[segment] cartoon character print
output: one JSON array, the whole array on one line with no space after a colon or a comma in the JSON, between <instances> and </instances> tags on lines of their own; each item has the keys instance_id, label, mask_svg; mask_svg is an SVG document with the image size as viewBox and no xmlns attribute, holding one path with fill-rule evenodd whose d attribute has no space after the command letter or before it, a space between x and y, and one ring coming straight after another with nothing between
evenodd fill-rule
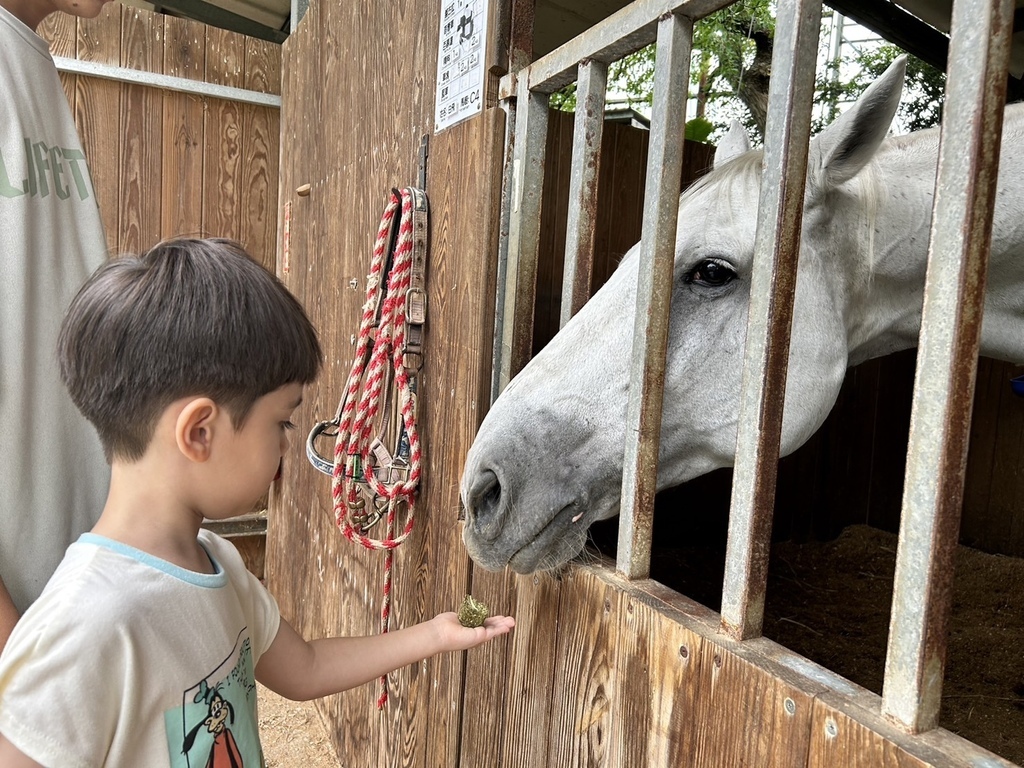
<instances>
[{"instance_id":1,"label":"cartoon character print","mask_svg":"<svg viewBox=\"0 0 1024 768\"><path fill-rule=\"evenodd\" d=\"M255 688L251 650L248 638L240 636L233 652L210 674L184 693L183 705L165 714L172 768L246 768L259 768L264 765L256 723Z\"/></svg>"},{"instance_id":2,"label":"cartoon character print","mask_svg":"<svg viewBox=\"0 0 1024 768\"><path fill-rule=\"evenodd\" d=\"M213 742L208 759L205 764L206 768L244 768L243 760L233 735L227 725L234 723L234 710L230 703L224 700L216 690L203 685L203 695L208 698L208 716L191 730L186 737L183 752L187 753L191 751L196 736L204 726L213 737Z\"/></svg>"}]
</instances>

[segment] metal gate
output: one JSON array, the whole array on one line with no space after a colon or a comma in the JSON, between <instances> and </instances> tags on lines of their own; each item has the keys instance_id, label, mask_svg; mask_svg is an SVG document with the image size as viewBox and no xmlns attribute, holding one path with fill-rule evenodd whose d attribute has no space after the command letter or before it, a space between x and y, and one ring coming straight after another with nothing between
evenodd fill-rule
<instances>
[{"instance_id":1,"label":"metal gate","mask_svg":"<svg viewBox=\"0 0 1024 768\"><path fill-rule=\"evenodd\" d=\"M649 576L652 528L685 110L694 22L730 4L721 0L638 0L563 46L502 79L499 97L508 114L492 394L494 398L530 358L549 94L574 81L578 83L561 319L563 324L587 300L608 64L655 41L657 52L639 272L627 424L624 470L616 569L628 581ZM953 4L947 87L913 406L882 706L882 716L910 734L937 727L951 598L952 557L957 540L983 302L1014 7L1012 0L956 0ZM722 632L741 642L761 635L773 506L795 289L821 0L779 0L743 377L721 617ZM920 381L942 382L924 392Z\"/></svg>"}]
</instances>

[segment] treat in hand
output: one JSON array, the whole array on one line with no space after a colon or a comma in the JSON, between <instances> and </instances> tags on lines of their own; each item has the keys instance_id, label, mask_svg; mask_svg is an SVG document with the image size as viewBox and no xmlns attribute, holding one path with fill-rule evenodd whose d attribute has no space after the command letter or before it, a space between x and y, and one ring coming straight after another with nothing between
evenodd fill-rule
<instances>
[{"instance_id":1,"label":"treat in hand","mask_svg":"<svg viewBox=\"0 0 1024 768\"><path fill-rule=\"evenodd\" d=\"M487 605L474 599L472 596L467 594L463 602L458 611L458 619L463 626L472 628L482 626L489 614L489 610Z\"/></svg>"}]
</instances>

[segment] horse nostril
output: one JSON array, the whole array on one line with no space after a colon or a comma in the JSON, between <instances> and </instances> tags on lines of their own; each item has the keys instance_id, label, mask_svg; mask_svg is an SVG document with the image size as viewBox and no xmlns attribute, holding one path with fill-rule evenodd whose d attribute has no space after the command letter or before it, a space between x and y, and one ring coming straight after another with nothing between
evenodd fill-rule
<instances>
[{"instance_id":1,"label":"horse nostril","mask_svg":"<svg viewBox=\"0 0 1024 768\"><path fill-rule=\"evenodd\" d=\"M469 495L466 511L470 524L476 528L478 534L486 539L494 539L500 531L503 523L504 513L502 506L502 490L500 482L495 474L489 470L482 473L478 479L473 490Z\"/></svg>"},{"instance_id":2,"label":"horse nostril","mask_svg":"<svg viewBox=\"0 0 1024 768\"><path fill-rule=\"evenodd\" d=\"M482 509L489 510L495 509L499 506L501 497L501 486L495 477L494 482L489 486L480 498L479 505Z\"/></svg>"}]
</instances>

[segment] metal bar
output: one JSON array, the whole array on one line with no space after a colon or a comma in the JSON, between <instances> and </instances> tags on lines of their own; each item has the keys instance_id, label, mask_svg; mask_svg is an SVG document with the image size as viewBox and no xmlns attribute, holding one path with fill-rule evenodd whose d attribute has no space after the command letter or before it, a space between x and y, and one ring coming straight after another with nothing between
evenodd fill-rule
<instances>
[{"instance_id":1,"label":"metal bar","mask_svg":"<svg viewBox=\"0 0 1024 768\"><path fill-rule=\"evenodd\" d=\"M506 272L506 281L500 356L499 393L528 361L531 355L542 198L548 117L548 95L529 92L527 81L522 79L519 88L511 175L512 179Z\"/></svg>"},{"instance_id":2,"label":"metal bar","mask_svg":"<svg viewBox=\"0 0 1024 768\"><path fill-rule=\"evenodd\" d=\"M492 348L491 390L490 397L492 403L496 400L508 378L502 379L503 344L505 321L506 280L508 257L509 232L512 203L512 173L514 153L517 106L514 98L498 102L506 115L497 266L494 329ZM499 40L497 47L506 53L508 71L516 72L528 65L532 57L532 44L534 29L535 0L502 0L496 13L500 19L508 18L508 29L499 29L497 36Z\"/></svg>"},{"instance_id":3,"label":"metal bar","mask_svg":"<svg viewBox=\"0 0 1024 768\"><path fill-rule=\"evenodd\" d=\"M685 125L685 107L688 91L693 25L692 19L668 13L658 23L654 89L638 273L630 383L626 423L626 438L616 569L628 579L646 578L649 574L654 499L656 487L668 335Z\"/></svg>"},{"instance_id":4,"label":"metal bar","mask_svg":"<svg viewBox=\"0 0 1024 768\"><path fill-rule=\"evenodd\" d=\"M950 65L941 138L914 393L882 704L883 713L913 733L937 726L945 662L954 555L958 534L998 169L998 162L1014 7L1013 0L955 0L952 11Z\"/></svg>"},{"instance_id":5,"label":"metal bar","mask_svg":"<svg viewBox=\"0 0 1024 768\"><path fill-rule=\"evenodd\" d=\"M507 293L509 236L512 202L512 173L515 143L516 103L513 99L500 103L506 114L501 203L499 215L499 234L496 273L496 285L490 397L491 404L495 401L508 381L507 371L504 380L502 362L506 354L503 347L506 320L505 313L505 305Z\"/></svg>"},{"instance_id":6,"label":"metal bar","mask_svg":"<svg viewBox=\"0 0 1024 768\"><path fill-rule=\"evenodd\" d=\"M59 72L95 77L138 85L194 94L226 100L276 108L281 108L281 97L276 95L161 74L148 72L116 66L55 56L54 63Z\"/></svg>"},{"instance_id":7,"label":"metal bar","mask_svg":"<svg viewBox=\"0 0 1024 768\"><path fill-rule=\"evenodd\" d=\"M596 233L597 195L604 121L607 80L607 64L589 61L580 62L570 177L569 199L560 319L560 327L565 325L590 297L593 272L593 259Z\"/></svg>"},{"instance_id":8,"label":"metal bar","mask_svg":"<svg viewBox=\"0 0 1024 768\"><path fill-rule=\"evenodd\" d=\"M499 99L511 98L516 92L518 79L527 79L531 90L552 93L575 80L578 62L589 60L611 63L650 44L656 39L658 21L667 14L677 14L696 21L730 4L736 0L635 0L628 5L522 70L503 77L499 85Z\"/></svg>"},{"instance_id":9,"label":"metal bar","mask_svg":"<svg viewBox=\"0 0 1024 768\"><path fill-rule=\"evenodd\" d=\"M803 207L815 69L822 0L780 0L778 7L758 218L750 291L751 295L741 387L735 468L732 490L722 607L722 630L738 640L761 636L769 550Z\"/></svg>"}]
</instances>

